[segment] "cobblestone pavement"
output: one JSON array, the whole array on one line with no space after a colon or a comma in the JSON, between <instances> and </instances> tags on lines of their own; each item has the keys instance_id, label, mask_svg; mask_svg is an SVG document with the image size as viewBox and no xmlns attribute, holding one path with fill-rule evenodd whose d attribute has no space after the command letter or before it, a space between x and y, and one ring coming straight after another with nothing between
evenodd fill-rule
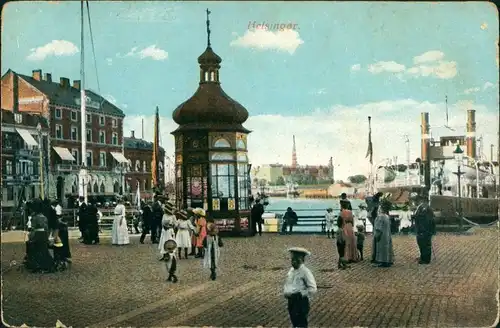
<instances>
[{"instance_id":1,"label":"cobblestone pavement","mask_svg":"<svg viewBox=\"0 0 500 328\"><path fill-rule=\"evenodd\" d=\"M497 314L496 294L498 287L498 230L476 230L472 236L457 236L440 233L434 240L435 259L430 266L419 266L414 262L418 254L414 236L393 236L397 263L391 268L373 268L368 261L352 265L352 269L341 271L336 269L336 253L332 241L323 236L294 235L290 236L266 235L254 238L227 239L221 255L220 272L217 281L211 282L198 259L180 260L179 284L168 284L158 260L156 247L149 244L139 245L137 237L132 237L132 244L127 246L111 246L106 238L100 246L80 245L76 241L72 244L73 264L69 271L55 274L35 275L22 270L18 265L5 270L13 260L20 262L24 255L24 245L19 243L2 244L3 296L3 316L7 324L16 325L54 326L57 319L69 326L78 327L135 326L139 327L164 326L263 326L290 327L285 301L281 294L283 281L290 264L286 248L293 246L304 246L314 253L306 262L315 275L319 288L317 296L313 299L310 317L310 326L339 327L363 326L368 327L464 327L492 326ZM370 254L371 237L367 237L365 253Z\"/></svg>"}]
</instances>

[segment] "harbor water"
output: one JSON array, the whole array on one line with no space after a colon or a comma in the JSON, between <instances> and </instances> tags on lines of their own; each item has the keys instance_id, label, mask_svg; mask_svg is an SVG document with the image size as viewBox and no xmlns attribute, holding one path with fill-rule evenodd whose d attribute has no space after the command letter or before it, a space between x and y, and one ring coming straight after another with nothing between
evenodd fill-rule
<instances>
[{"instance_id":1,"label":"harbor water","mask_svg":"<svg viewBox=\"0 0 500 328\"><path fill-rule=\"evenodd\" d=\"M301 216L325 216L327 208L332 208L335 215L339 215L340 209L339 200L333 199L310 199L298 198L294 199L280 198L268 198L269 205L265 209L266 213L284 214L287 208L290 207L296 212L299 218L299 226L294 227L294 231L301 232L321 232L321 226L306 226L300 227L300 222L307 222L307 218L302 219ZM355 215L358 209L359 204L364 203L363 201L355 199L350 201ZM320 218L316 219L308 219L311 220L319 220Z\"/></svg>"}]
</instances>

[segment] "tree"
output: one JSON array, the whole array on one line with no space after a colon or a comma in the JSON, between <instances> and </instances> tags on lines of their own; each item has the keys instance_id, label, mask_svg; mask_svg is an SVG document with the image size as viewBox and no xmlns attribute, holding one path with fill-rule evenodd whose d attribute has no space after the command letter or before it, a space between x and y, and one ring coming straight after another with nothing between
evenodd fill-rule
<instances>
[{"instance_id":1,"label":"tree","mask_svg":"<svg viewBox=\"0 0 500 328\"><path fill-rule=\"evenodd\" d=\"M285 185L285 181L283 176L279 176L276 181L275 185L280 186L281 186Z\"/></svg>"},{"instance_id":2,"label":"tree","mask_svg":"<svg viewBox=\"0 0 500 328\"><path fill-rule=\"evenodd\" d=\"M354 184L359 184L364 183L367 179L367 177L361 174L357 174L359 175L350 176L348 177L348 181Z\"/></svg>"}]
</instances>

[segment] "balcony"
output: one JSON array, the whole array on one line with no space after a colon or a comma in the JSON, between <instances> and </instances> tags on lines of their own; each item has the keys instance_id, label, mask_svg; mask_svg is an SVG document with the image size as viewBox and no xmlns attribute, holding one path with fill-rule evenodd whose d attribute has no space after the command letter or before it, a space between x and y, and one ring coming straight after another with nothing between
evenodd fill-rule
<instances>
[{"instance_id":1,"label":"balcony","mask_svg":"<svg viewBox=\"0 0 500 328\"><path fill-rule=\"evenodd\" d=\"M56 166L56 170L57 172L66 173L75 173L79 172L82 167L78 164L57 164ZM90 167L86 167L86 168L89 173L94 172L98 172L117 173L121 173L121 170L119 169L107 167L96 166L92 166Z\"/></svg>"},{"instance_id":2,"label":"balcony","mask_svg":"<svg viewBox=\"0 0 500 328\"><path fill-rule=\"evenodd\" d=\"M18 149L15 153L15 156L19 158L31 159L40 157L39 156L39 150L22 149Z\"/></svg>"},{"instance_id":3,"label":"balcony","mask_svg":"<svg viewBox=\"0 0 500 328\"><path fill-rule=\"evenodd\" d=\"M40 181L40 179L39 175L20 174L15 176L9 175L3 175L2 183L4 186L7 185L28 185L41 182Z\"/></svg>"}]
</instances>

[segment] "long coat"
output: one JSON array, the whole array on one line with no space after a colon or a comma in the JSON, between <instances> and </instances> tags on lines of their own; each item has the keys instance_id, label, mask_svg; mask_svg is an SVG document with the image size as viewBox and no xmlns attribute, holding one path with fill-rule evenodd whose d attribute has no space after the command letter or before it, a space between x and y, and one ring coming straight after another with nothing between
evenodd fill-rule
<instances>
[{"instance_id":1,"label":"long coat","mask_svg":"<svg viewBox=\"0 0 500 328\"><path fill-rule=\"evenodd\" d=\"M389 216L385 214L379 214L375 220L373 241L372 244L372 258L378 263L383 263L390 264L394 263L394 254L391 231L391 222Z\"/></svg>"}]
</instances>

